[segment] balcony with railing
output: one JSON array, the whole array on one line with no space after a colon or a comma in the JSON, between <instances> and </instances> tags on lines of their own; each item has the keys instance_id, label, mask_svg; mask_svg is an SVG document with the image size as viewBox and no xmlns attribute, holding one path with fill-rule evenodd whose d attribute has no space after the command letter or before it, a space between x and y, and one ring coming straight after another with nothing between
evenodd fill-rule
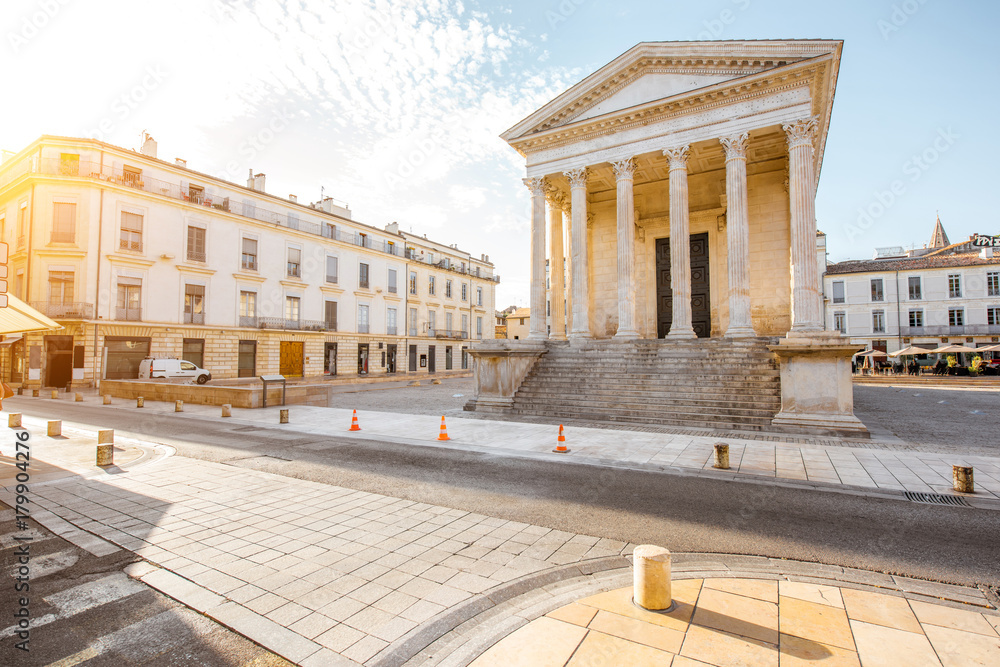
<instances>
[{"instance_id":1,"label":"balcony with railing","mask_svg":"<svg viewBox=\"0 0 1000 667\"><path fill-rule=\"evenodd\" d=\"M205 322L205 313L184 313L184 323L187 324L203 325Z\"/></svg>"},{"instance_id":2,"label":"balcony with railing","mask_svg":"<svg viewBox=\"0 0 1000 667\"><path fill-rule=\"evenodd\" d=\"M370 330L369 324L365 323L363 324L358 324L357 327L357 332L359 333L363 333L365 334L370 333L369 328Z\"/></svg>"},{"instance_id":3,"label":"balcony with railing","mask_svg":"<svg viewBox=\"0 0 1000 667\"><path fill-rule=\"evenodd\" d=\"M141 321L141 308L116 308L116 319L122 321Z\"/></svg>"},{"instance_id":4,"label":"balcony with railing","mask_svg":"<svg viewBox=\"0 0 1000 667\"><path fill-rule=\"evenodd\" d=\"M186 252L187 261L200 262L206 262L206 253L203 251L198 251L190 250Z\"/></svg>"},{"instance_id":5,"label":"balcony with railing","mask_svg":"<svg viewBox=\"0 0 1000 667\"><path fill-rule=\"evenodd\" d=\"M239 316L239 326L247 328L304 331L336 331L336 325L330 326L329 322L308 320L279 318L275 317L245 316Z\"/></svg>"},{"instance_id":6,"label":"balcony with railing","mask_svg":"<svg viewBox=\"0 0 1000 667\"><path fill-rule=\"evenodd\" d=\"M88 320L94 318L94 304L78 302L68 303L36 302L30 302L31 307L45 315L53 319L75 319Z\"/></svg>"},{"instance_id":7,"label":"balcony with railing","mask_svg":"<svg viewBox=\"0 0 1000 667\"><path fill-rule=\"evenodd\" d=\"M145 174L138 174L92 161L65 162L58 158L38 158L32 155L0 172L0 188L25 175L36 174L85 178L97 180L233 214L271 224L293 229L400 257L405 256L402 244L375 239L368 234L338 229L329 223L306 220L300 217L304 212L293 211L281 212L262 208L252 199L236 200L236 196L245 196L242 192L229 193L212 188L205 189L189 184L183 185L179 182L161 180ZM325 215L320 209L307 209L321 215Z\"/></svg>"},{"instance_id":8,"label":"balcony with railing","mask_svg":"<svg viewBox=\"0 0 1000 667\"><path fill-rule=\"evenodd\" d=\"M397 327L394 325L387 325L386 331L387 335L393 336L397 335Z\"/></svg>"},{"instance_id":9,"label":"balcony with railing","mask_svg":"<svg viewBox=\"0 0 1000 667\"><path fill-rule=\"evenodd\" d=\"M451 329L429 329L428 335L440 339L451 339L460 340L469 338L467 332Z\"/></svg>"}]
</instances>

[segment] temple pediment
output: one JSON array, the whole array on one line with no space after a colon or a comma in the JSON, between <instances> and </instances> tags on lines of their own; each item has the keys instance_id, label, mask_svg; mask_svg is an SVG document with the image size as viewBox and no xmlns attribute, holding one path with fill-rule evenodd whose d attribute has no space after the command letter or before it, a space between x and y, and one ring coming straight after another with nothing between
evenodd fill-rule
<instances>
[{"instance_id":1,"label":"temple pediment","mask_svg":"<svg viewBox=\"0 0 1000 667\"><path fill-rule=\"evenodd\" d=\"M661 101L685 98L699 93L714 94L731 82L735 85L758 80L772 71L786 70L798 63L823 59L827 55L838 61L842 42L823 40L793 40L789 41L656 42L641 43L586 78L501 135L503 139L513 144L528 137L600 118L613 118Z\"/></svg>"}]
</instances>

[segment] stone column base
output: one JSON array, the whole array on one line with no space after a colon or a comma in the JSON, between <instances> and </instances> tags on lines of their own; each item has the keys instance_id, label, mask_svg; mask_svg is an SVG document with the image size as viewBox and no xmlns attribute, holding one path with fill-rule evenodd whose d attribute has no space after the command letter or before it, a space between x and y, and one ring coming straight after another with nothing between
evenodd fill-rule
<instances>
[{"instance_id":1,"label":"stone column base","mask_svg":"<svg viewBox=\"0 0 1000 667\"><path fill-rule=\"evenodd\" d=\"M853 388L851 374L851 358L862 346L850 344L836 332L814 332L807 334L795 332L775 345L768 346L779 358L782 408L772 421L772 426L777 430L857 437L869 437L868 428L853 414Z\"/></svg>"},{"instance_id":2,"label":"stone column base","mask_svg":"<svg viewBox=\"0 0 1000 667\"><path fill-rule=\"evenodd\" d=\"M539 358L547 349L546 342L529 340L517 341L490 340L475 344L468 352L476 359L475 368L476 398L472 401L476 411L489 412L507 412L513 405L514 395Z\"/></svg>"}]
</instances>

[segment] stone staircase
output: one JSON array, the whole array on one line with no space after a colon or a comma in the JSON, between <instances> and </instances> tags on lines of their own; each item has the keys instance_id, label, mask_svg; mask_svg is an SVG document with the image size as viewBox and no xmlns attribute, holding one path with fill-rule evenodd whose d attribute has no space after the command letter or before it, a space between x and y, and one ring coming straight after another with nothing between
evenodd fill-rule
<instances>
[{"instance_id":1,"label":"stone staircase","mask_svg":"<svg viewBox=\"0 0 1000 667\"><path fill-rule=\"evenodd\" d=\"M674 340L597 341L582 349L559 343L551 343L516 393L510 414L565 419L643 424L666 424L687 427L766 431L781 405L779 372L776 357L765 347L778 341L769 337L736 340L716 339Z\"/></svg>"}]
</instances>

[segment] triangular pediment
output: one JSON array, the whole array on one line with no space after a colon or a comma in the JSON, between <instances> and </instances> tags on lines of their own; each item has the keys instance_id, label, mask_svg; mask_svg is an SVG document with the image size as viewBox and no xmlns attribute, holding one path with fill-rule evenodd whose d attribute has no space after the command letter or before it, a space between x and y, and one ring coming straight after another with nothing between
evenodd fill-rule
<instances>
[{"instance_id":1,"label":"triangular pediment","mask_svg":"<svg viewBox=\"0 0 1000 667\"><path fill-rule=\"evenodd\" d=\"M519 138L608 115L612 115L655 102L693 93L789 66L795 63L838 52L842 42L823 40L784 40L780 41L675 42L640 43L621 56L592 74L504 133L502 137L509 142L516 142Z\"/></svg>"}]
</instances>

